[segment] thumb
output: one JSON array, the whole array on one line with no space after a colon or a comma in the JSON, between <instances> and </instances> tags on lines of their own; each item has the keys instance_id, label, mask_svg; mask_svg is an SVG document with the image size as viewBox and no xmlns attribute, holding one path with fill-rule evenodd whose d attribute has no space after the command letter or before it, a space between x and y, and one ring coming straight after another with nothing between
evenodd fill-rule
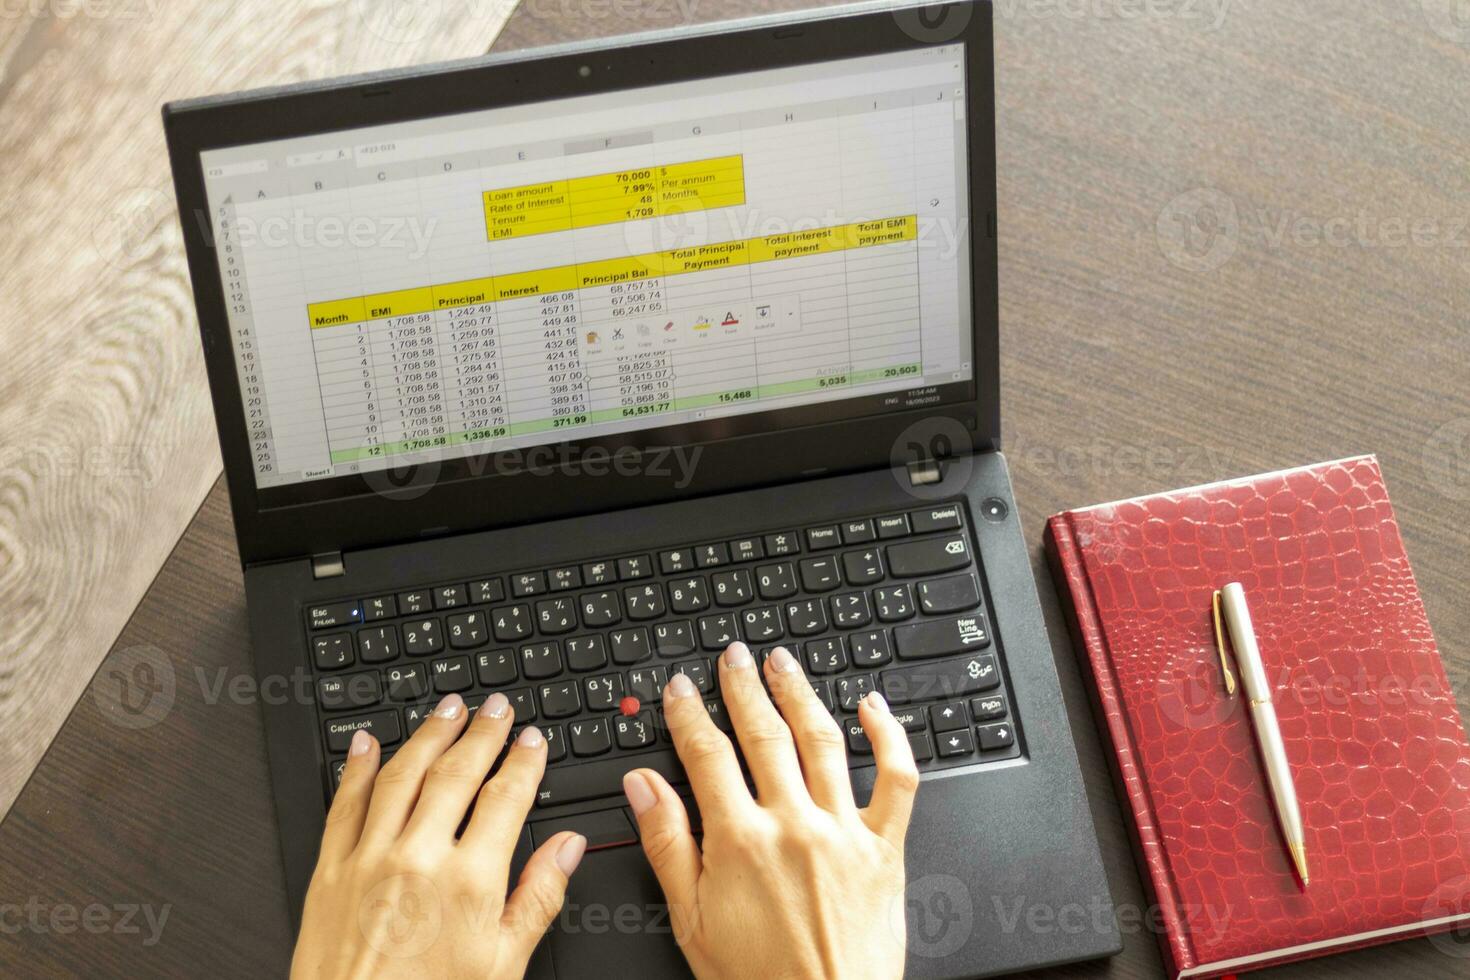
<instances>
[{"instance_id":1,"label":"thumb","mask_svg":"<svg viewBox=\"0 0 1470 980\"><path fill-rule=\"evenodd\" d=\"M501 933L514 947L522 964L528 962L537 944L552 924L562 907L569 878L580 862L586 850L587 838L572 832L565 832L556 835L540 847L528 861L519 878L517 886L507 900L501 921Z\"/></svg>"},{"instance_id":2,"label":"thumb","mask_svg":"<svg viewBox=\"0 0 1470 980\"><path fill-rule=\"evenodd\" d=\"M700 851L693 837L687 810L682 800L662 776L649 770L632 770L623 777L624 790L638 823L642 846L670 906L671 917L678 921L692 922L697 884L703 866Z\"/></svg>"}]
</instances>

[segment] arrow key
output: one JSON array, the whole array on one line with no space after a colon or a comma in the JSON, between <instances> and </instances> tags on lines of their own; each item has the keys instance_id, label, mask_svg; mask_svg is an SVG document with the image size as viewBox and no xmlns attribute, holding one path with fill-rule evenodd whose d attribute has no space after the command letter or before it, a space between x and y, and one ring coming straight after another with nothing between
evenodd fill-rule
<instances>
[{"instance_id":1,"label":"arrow key","mask_svg":"<svg viewBox=\"0 0 1470 980\"><path fill-rule=\"evenodd\" d=\"M969 721L964 702L956 700L934 706L931 710L932 725L936 732L946 732L961 729L968 729Z\"/></svg>"},{"instance_id":2,"label":"arrow key","mask_svg":"<svg viewBox=\"0 0 1470 980\"><path fill-rule=\"evenodd\" d=\"M935 740L940 758L950 758L973 753L975 747L969 728L964 728L953 731L936 733Z\"/></svg>"},{"instance_id":3,"label":"arrow key","mask_svg":"<svg viewBox=\"0 0 1470 980\"><path fill-rule=\"evenodd\" d=\"M1011 725L1003 723L977 726L975 730L981 749L987 751L1005 748L1014 745L1014 732Z\"/></svg>"}]
</instances>

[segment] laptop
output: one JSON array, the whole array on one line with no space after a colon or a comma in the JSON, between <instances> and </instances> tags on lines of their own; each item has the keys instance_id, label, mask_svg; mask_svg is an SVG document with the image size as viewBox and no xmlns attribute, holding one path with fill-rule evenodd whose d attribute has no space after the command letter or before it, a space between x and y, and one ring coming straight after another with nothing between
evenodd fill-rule
<instances>
[{"instance_id":1,"label":"laptop","mask_svg":"<svg viewBox=\"0 0 1470 980\"><path fill-rule=\"evenodd\" d=\"M620 788L624 771L650 766L688 792L655 706L670 675L687 673L726 726L712 660L737 637L761 655L786 644L848 736L852 781L862 804L873 788L872 754L854 718L862 694L879 689L907 728L923 777L907 844L909 977L977 977L1109 955L1120 949L1109 894L1000 442L992 18L989 4L953 3L922 10L870 3L167 104L163 114L244 575L255 666L262 688L297 692L262 704L292 916L298 916L351 734L366 728L391 756L444 693L460 692L472 710L496 690L548 735L550 762L516 857L562 828L584 832L592 847L530 972L537 977L687 976Z\"/></svg>"}]
</instances>

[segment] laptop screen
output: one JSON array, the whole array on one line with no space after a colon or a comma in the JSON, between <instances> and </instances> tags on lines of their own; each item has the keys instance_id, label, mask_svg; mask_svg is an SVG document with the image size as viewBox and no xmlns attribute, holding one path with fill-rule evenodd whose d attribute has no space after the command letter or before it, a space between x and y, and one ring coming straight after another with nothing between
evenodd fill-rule
<instances>
[{"instance_id":1,"label":"laptop screen","mask_svg":"<svg viewBox=\"0 0 1470 980\"><path fill-rule=\"evenodd\" d=\"M207 151L201 157L258 488L279 487L408 465L560 444L668 445L974 399L963 46L950 45L480 111Z\"/></svg>"}]
</instances>

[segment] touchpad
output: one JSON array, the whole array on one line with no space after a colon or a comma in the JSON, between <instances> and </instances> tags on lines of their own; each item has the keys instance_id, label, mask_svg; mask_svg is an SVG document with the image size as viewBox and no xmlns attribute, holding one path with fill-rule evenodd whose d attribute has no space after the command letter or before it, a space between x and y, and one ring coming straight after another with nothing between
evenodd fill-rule
<instances>
[{"instance_id":1,"label":"touchpad","mask_svg":"<svg viewBox=\"0 0 1470 980\"><path fill-rule=\"evenodd\" d=\"M673 928L661 890L640 846L625 846L587 853L571 881L566 902L547 941L558 980L614 976L687 977L691 974L674 940Z\"/></svg>"}]
</instances>

